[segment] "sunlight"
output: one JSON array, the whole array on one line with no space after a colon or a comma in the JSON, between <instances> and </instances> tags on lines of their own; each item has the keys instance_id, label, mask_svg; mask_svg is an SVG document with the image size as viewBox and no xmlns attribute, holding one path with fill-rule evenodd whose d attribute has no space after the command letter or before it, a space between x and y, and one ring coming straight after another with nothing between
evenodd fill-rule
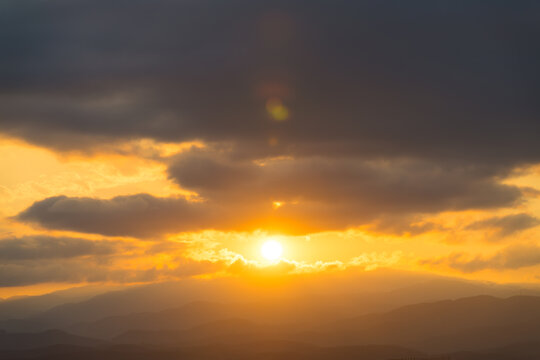
<instances>
[{"instance_id":1,"label":"sunlight","mask_svg":"<svg viewBox=\"0 0 540 360\"><path fill-rule=\"evenodd\" d=\"M278 242L274 240L269 240L264 243L261 248L261 253L264 258L270 261L275 261L280 259L282 255L283 251L282 245Z\"/></svg>"},{"instance_id":2,"label":"sunlight","mask_svg":"<svg viewBox=\"0 0 540 360\"><path fill-rule=\"evenodd\" d=\"M274 201L272 204L273 209L277 209L284 205L284 203L280 201Z\"/></svg>"}]
</instances>

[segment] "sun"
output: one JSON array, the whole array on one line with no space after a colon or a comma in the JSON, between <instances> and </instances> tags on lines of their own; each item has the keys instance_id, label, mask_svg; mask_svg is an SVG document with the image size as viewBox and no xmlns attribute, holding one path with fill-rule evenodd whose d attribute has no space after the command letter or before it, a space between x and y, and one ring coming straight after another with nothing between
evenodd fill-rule
<instances>
[{"instance_id":1,"label":"sun","mask_svg":"<svg viewBox=\"0 0 540 360\"><path fill-rule=\"evenodd\" d=\"M261 248L261 253L264 258L270 261L275 261L281 258L283 251L282 245L278 242L274 240L269 240L264 243Z\"/></svg>"}]
</instances>

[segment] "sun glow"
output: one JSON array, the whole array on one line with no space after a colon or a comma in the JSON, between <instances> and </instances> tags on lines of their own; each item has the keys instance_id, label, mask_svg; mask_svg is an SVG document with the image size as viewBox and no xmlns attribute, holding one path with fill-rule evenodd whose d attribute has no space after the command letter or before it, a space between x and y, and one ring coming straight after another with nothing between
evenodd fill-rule
<instances>
[{"instance_id":1,"label":"sun glow","mask_svg":"<svg viewBox=\"0 0 540 360\"><path fill-rule=\"evenodd\" d=\"M261 248L261 253L264 258L270 261L275 261L280 259L282 255L283 251L282 245L278 242L274 240L269 240L264 243Z\"/></svg>"}]
</instances>

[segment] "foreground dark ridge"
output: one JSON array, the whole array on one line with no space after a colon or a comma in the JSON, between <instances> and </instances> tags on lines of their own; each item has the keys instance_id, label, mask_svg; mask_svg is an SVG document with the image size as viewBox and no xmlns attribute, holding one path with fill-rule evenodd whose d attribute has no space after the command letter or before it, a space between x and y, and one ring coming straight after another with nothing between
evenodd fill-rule
<instances>
[{"instance_id":1,"label":"foreground dark ridge","mask_svg":"<svg viewBox=\"0 0 540 360\"><path fill-rule=\"evenodd\" d=\"M223 354L235 359L297 358L316 359L388 359L393 357L439 355L451 354L452 359L534 359L540 351L540 296L517 296L504 299L488 296L477 296L466 298L405 306L394 310L316 324L269 323L240 317L211 320L215 315L226 316L242 314L256 317L257 311L268 310L255 304L248 307L235 304L195 303L161 313L145 313L140 323L140 314L120 318L123 326L132 329L100 341L95 337L81 336L58 330L20 333L0 332L0 350L4 359L31 358L60 358L67 357L111 359L136 354L141 358L175 359L179 358L218 359ZM185 328L186 309L191 310L189 324L201 324ZM154 320L151 330L137 327L149 323ZM172 317L162 324L163 314ZM177 329L169 328L176 321Z\"/></svg>"},{"instance_id":2,"label":"foreground dark ridge","mask_svg":"<svg viewBox=\"0 0 540 360\"><path fill-rule=\"evenodd\" d=\"M456 352L439 355L430 355L414 350L396 346L373 345L359 346L325 347L292 342L258 342L234 346L230 345L214 345L168 349L151 348L138 346L100 346L93 348L70 345L59 345L20 351L0 351L0 358L4 360L69 360L73 359L82 360L212 360L278 360L348 360L352 359L365 360L531 360L540 358L540 342L516 344L509 346L472 352Z\"/></svg>"}]
</instances>

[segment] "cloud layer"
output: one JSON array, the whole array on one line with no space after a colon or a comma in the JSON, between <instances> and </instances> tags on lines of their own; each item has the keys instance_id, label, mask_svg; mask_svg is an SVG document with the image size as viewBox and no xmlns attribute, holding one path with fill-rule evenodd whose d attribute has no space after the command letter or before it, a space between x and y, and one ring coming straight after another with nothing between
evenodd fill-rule
<instances>
[{"instance_id":1,"label":"cloud layer","mask_svg":"<svg viewBox=\"0 0 540 360\"><path fill-rule=\"evenodd\" d=\"M201 140L211 143L231 143L240 156L262 158L270 155L381 156L400 156L512 164L535 161L540 158L537 142L539 108L534 94L540 90L540 79L535 75L540 53L535 41L540 32L536 2L506 2L441 4L430 1L375 3L340 0L329 3L302 0L253 2L238 0L223 3L212 0L180 2L135 0L130 2L77 0L40 2L5 1L2 5L2 37L0 105L0 131L59 150L98 147L105 142L144 137L170 141ZM289 110L289 121L274 122L265 105L269 99L279 99Z\"/></svg>"},{"instance_id":2,"label":"cloud layer","mask_svg":"<svg viewBox=\"0 0 540 360\"><path fill-rule=\"evenodd\" d=\"M456 253L448 256L435 259L427 259L420 262L422 265L441 266L449 267L460 271L464 273L471 273L483 270L513 270L540 265L540 247L533 244L517 244L511 245L501 250L490 256L470 256L464 253Z\"/></svg>"},{"instance_id":3,"label":"cloud layer","mask_svg":"<svg viewBox=\"0 0 540 360\"><path fill-rule=\"evenodd\" d=\"M374 243L379 241L400 256L371 256L360 246L323 256L343 257L314 265L286 260L275 265L275 272L297 272L358 266L369 268L409 261L410 253L434 256L421 264L472 273L487 269L512 270L540 265L538 246L519 244L539 222L535 204L526 207L539 191L512 178L540 161L540 107L536 94L540 93L540 3L536 1L445 2L429 0L398 1L221 0L70 0L28 1L0 0L0 135L19 139L63 155L72 151L110 162L115 151L132 162L129 171L152 164L153 189L142 176L126 186L111 183L114 176L103 176L99 189L90 181L78 179L85 192L73 192L44 179L41 190L22 200L10 219L41 229L45 235L0 239L0 287L48 282L110 281L137 282L221 272L231 274L259 273L260 264L221 243L213 250L233 256L191 259L168 241L168 235L214 229L222 233L240 231L302 235L355 228ZM472 238L483 234L493 243L504 239L510 245L488 256L429 254L451 244L405 244L386 234L415 236L427 232L448 232L435 240L460 238L462 231ZM49 229L136 239L90 241L82 238L51 236ZM117 263L127 254L134 255L129 266ZM313 252L322 253L336 244L329 242ZM155 195L190 193L189 197ZM156 191L163 184L174 190ZM88 177L99 177L100 167ZM18 223L16 231L28 231Z\"/></svg>"},{"instance_id":4,"label":"cloud layer","mask_svg":"<svg viewBox=\"0 0 540 360\"><path fill-rule=\"evenodd\" d=\"M169 176L183 187L198 192L200 200L188 201L183 198L159 198L146 194L116 197L111 199L52 197L36 202L16 217L20 221L37 224L49 229L59 229L113 235L126 235L138 237L150 237L157 234L214 229L227 230L231 229L252 230L259 228L297 233L344 229L362 225L388 215L408 215L472 209L486 209L511 206L521 201L522 194L519 188L498 183L489 172L457 166L447 168L419 161L369 162L315 158L303 160L281 159L259 164L247 161L234 161L216 158L215 154L196 150L177 157L169 168Z\"/></svg>"},{"instance_id":5,"label":"cloud layer","mask_svg":"<svg viewBox=\"0 0 540 360\"><path fill-rule=\"evenodd\" d=\"M536 226L540 225L540 220L535 217L525 213L520 213L499 217L493 217L471 223L465 228L468 230L482 230L487 232L494 231L495 239L506 237Z\"/></svg>"},{"instance_id":6,"label":"cloud layer","mask_svg":"<svg viewBox=\"0 0 540 360\"><path fill-rule=\"evenodd\" d=\"M217 220L211 209L202 204L189 202L182 198L159 198L146 194L138 194L129 196L121 196L110 199L74 198L63 196L52 197L36 202L16 217L20 221L39 224L45 228L71 230L82 232L97 233L114 236L119 235L146 237L165 232L186 231L199 230L207 226L210 221Z\"/></svg>"},{"instance_id":7,"label":"cloud layer","mask_svg":"<svg viewBox=\"0 0 540 360\"><path fill-rule=\"evenodd\" d=\"M83 239L62 237L40 236L27 236L20 238L8 238L0 239L0 260L4 262L12 261L27 260L60 259L72 258L86 256L103 256L115 254L121 250L127 250L129 247L122 243L117 241L96 241Z\"/></svg>"}]
</instances>

